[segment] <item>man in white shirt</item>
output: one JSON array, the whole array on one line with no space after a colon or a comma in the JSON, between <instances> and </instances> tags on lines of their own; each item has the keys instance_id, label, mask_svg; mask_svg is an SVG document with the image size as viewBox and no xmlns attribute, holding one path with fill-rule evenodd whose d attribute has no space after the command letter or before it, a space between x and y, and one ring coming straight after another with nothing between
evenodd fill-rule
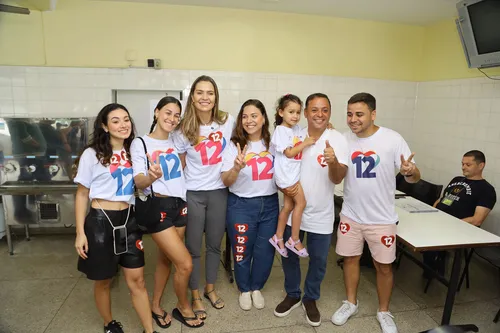
<instances>
[{"instance_id":1,"label":"man in white shirt","mask_svg":"<svg viewBox=\"0 0 500 333\"><path fill-rule=\"evenodd\" d=\"M301 166L300 182L307 200L307 204L302 217L300 240L302 241L307 231L307 246L309 254L309 265L304 287L304 295L302 299L302 305L306 313L306 321L313 326L319 326L321 322L321 316L315 302L320 296L320 286L326 271L327 259L333 231L334 215L334 186L342 181L347 171L348 157L346 140L338 131L327 129L331 113L331 103L325 94L317 93L309 96L306 101L304 114L307 120L308 127L303 129L300 136L303 140L307 135L316 139L316 143L303 151ZM287 258L283 257L282 262L285 278L285 288L287 295L283 301L276 307L274 314L278 317L284 317L290 314L292 310L301 305L301 292L300 288L301 278L299 257L290 250ZM282 190L288 195L292 197L297 190L296 186ZM290 218L284 234L284 239L288 239L291 235Z\"/></svg>"},{"instance_id":2,"label":"man in white shirt","mask_svg":"<svg viewBox=\"0 0 500 333\"><path fill-rule=\"evenodd\" d=\"M412 161L413 155L403 137L393 130L375 125L376 111L376 99L368 93L359 93L349 98L347 110L347 123L351 130L344 134L349 146L349 167L344 183L344 198L337 235L336 253L344 257L344 276L347 298L331 318L334 325L343 325L350 317L358 312L357 289L360 275L359 262L363 250L364 240L368 243L377 273L377 290L379 298L379 308L377 312L377 318L384 333L397 333L397 328L389 309L389 305L393 284L392 264L396 256L396 236L398 217L395 211L396 170L399 170L407 182L414 183L420 179L420 172Z\"/></svg>"}]
</instances>

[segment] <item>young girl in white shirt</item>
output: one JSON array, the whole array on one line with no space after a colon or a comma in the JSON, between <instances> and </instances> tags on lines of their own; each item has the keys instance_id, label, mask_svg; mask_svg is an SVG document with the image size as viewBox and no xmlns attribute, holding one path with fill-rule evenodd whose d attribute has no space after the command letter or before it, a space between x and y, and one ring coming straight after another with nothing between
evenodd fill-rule
<instances>
[{"instance_id":1,"label":"young girl in white shirt","mask_svg":"<svg viewBox=\"0 0 500 333\"><path fill-rule=\"evenodd\" d=\"M153 333L153 328L148 294L144 284L144 268L145 264L141 232L138 227L131 207L134 203L134 181L132 177L132 166L130 160L130 146L134 136L134 126L128 110L124 106L117 104L109 104L100 111L95 121L93 135L89 144L76 161L77 173L74 182L78 184L75 203L76 223L76 235L75 247L79 256L78 269L90 279L95 281L94 294L97 308L104 322L104 333L123 333L122 324L113 319L111 311L110 286L112 279L117 274L118 266L122 266L125 278L132 298L132 302L146 333ZM86 216L89 200L92 202L89 212Z\"/></svg>"},{"instance_id":2,"label":"young girl in white shirt","mask_svg":"<svg viewBox=\"0 0 500 333\"><path fill-rule=\"evenodd\" d=\"M302 152L305 148L314 144L316 139L309 137L302 138L300 133L301 129L298 124L303 103L298 96L288 94L281 97L278 101L275 118L275 124L276 128L271 140L271 144L275 150L275 177L277 186L283 189L298 185L297 193L293 198L284 194L284 206L279 215L278 226L275 234L269 241L283 257L288 257L287 248L301 257L308 257L308 252L299 239L300 227L303 212L306 206L306 201L302 187L299 182L300 176L300 164L302 157ZM292 211L292 228L291 237L284 244L283 236L289 216Z\"/></svg>"},{"instance_id":3,"label":"young girl in white shirt","mask_svg":"<svg viewBox=\"0 0 500 333\"><path fill-rule=\"evenodd\" d=\"M159 250L155 275L155 285L153 294L152 315L158 326L162 328L168 328L171 324L171 319L161 307L161 299L170 274L172 262L175 266L174 287L178 300L176 308L172 312L174 317L188 327L203 327L203 322L195 316L187 297L188 282L192 269L192 259L183 242L187 219L186 187L183 170L178 153L174 146L171 134L179 124L181 113L181 104L175 97L167 96L161 99L154 110L154 120L149 134L135 139L131 146L131 156L133 164L133 173L136 186L141 192L136 201L136 211L140 216L138 223L146 232L150 233Z\"/></svg>"}]
</instances>

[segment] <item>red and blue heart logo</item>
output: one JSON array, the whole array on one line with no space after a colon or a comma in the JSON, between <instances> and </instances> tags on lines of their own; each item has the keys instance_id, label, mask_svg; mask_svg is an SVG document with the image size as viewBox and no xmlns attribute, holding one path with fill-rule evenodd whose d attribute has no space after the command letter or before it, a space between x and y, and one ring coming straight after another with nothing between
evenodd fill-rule
<instances>
[{"instance_id":1,"label":"red and blue heart logo","mask_svg":"<svg viewBox=\"0 0 500 333\"><path fill-rule=\"evenodd\" d=\"M361 161L368 163L374 163L372 169L377 166L380 162L380 157L373 151L362 152L360 151L356 151L352 153L351 158L352 162L354 163L357 158L361 159Z\"/></svg>"}]
</instances>

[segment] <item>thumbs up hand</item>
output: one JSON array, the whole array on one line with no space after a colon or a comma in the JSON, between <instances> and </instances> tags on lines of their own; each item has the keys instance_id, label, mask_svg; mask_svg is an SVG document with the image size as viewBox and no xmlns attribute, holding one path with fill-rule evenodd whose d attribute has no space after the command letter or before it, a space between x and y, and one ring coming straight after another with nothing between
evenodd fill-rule
<instances>
[{"instance_id":1,"label":"thumbs up hand","mask_svg":"<svg viewBox=\"0 0 500 333\"><path fill-rule=\"evenodd\" d=\"M331 164L335 163L337 159L333 148L331 146L328 140L326 140L326 147L324 150L324 158L326 163L330 165Z\"/></svg>"}]
</instances>

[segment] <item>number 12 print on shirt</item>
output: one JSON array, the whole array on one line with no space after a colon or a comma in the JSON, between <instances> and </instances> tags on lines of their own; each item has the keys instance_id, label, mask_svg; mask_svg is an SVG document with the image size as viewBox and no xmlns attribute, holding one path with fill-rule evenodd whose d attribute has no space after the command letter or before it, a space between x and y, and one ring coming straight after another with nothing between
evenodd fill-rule
<instances>
[{"instance_id":1,"label":"number 12 print on shirt","mask_svg":"<svg viewBox=\"0 0 500 333\"><path fill-rule=\"evenodd\" d=\"M210 133L208 137L199 137L198 144L194 147L196 151L200 153L201 160L203 165L215 165L222 162L222 152L226 145L226 139L223 137L222 132L219 131Z\"/></svg>"},{"instance_id":2,"label":"number 12 print on shirt","mask_svg":"<svg viewBox=\"0 0 500 333\"><path fill-rule=\"evenodd\" d=\"M113 178L117 180L116 196L132 195L134 192L133 170L131 164L127 157L126 153L127 152L123 151L119 154L113 154L110 160L110 172ZM125 181L126 183L124 187Z\"/></svg>"},{"instance_id":3,"label":"number 12 print on shirt","mask_svg":"<svg viewBox=\"0 0 500 333\"><path fill-rule=\"evenodd\" d=\"M351 156L351 162L355 165L356 171L356 178L376 178L376 173L374 169L380 162L380 157L373 151L369 151L364 153L360 151L355 151Z\"/></svg>"}]
</instances>

